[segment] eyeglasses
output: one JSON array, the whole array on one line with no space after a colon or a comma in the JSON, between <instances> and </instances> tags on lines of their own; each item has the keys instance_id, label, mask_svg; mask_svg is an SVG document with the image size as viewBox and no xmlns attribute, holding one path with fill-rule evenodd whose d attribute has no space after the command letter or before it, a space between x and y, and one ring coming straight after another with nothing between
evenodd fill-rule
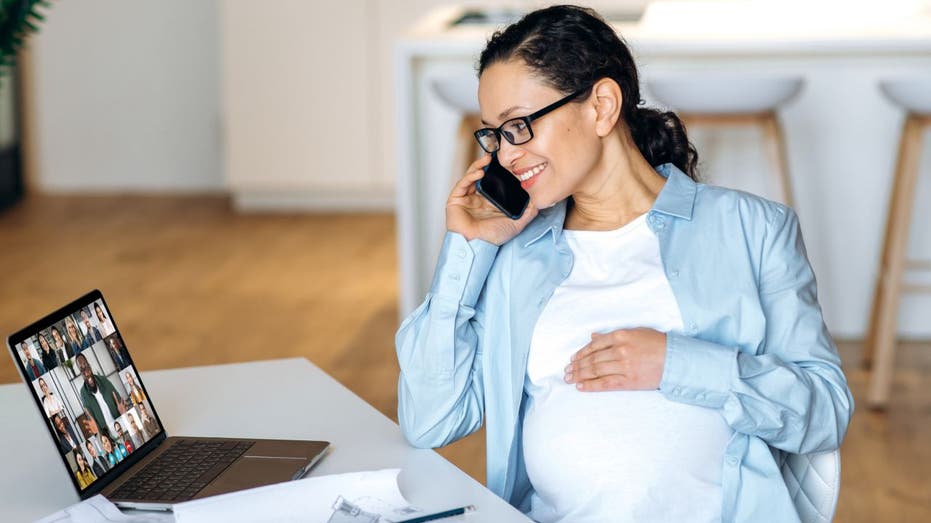
<instances>
[{"instance_id":1,"label":"eyeglasses","mask_svg":"<svg viewBox=\"0 0 931 523\"><path fill-rule=\"evenodd\" d=\"M527 116L510 119L497 128L483 128L475 131L474 136L484 151L494 153L500 149L500 137L502 136L513 145L521 145L528 142L534 137L532 129L531 122L559 108L589 90L591 86L588 86L572 93L561 99Z\"/></svg>"}]
</instances>

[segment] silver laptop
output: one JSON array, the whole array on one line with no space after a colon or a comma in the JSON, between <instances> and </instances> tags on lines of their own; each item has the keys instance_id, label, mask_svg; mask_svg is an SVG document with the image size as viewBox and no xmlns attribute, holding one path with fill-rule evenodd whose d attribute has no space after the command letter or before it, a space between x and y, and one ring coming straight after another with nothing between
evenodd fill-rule
<instances>
[{"instance_id":1,"label":"silver laptop","mask_svg":"<svg viewBox=\"0 0 931 523\"><path fill-rule=\"evenodd\" d=\"M321 458L329 446L329 442L315 441L186 437L168 437L122 337L100 291L95 290L9 336L8 342L14 361L25 379L69 476L82 499L101 493L119 506L138 509L167 510L175 503L300 478Z\"/></svg>"}]
</instances>

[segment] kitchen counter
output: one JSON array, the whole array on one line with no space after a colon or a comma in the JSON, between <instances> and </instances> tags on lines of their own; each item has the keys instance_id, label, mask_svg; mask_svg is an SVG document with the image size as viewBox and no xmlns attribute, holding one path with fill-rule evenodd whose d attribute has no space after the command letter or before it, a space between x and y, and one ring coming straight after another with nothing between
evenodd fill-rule
<instances>
[{"instance_id":1,"label":"kitchen counter","mask_svg":"<svg viewBox=\"0 0 931 523\"><path fill-rule=\"evenodd\" d=\"M867 54L872 55L931 52L931 2L902 2L898 5L871 3L860 7L849 2L821 2L789 0L781 2L699 1L661 1L650 3L638 18L636 11L622 11L612 16L611 11L601 11L609 22L640 54L688 56L725 53L733 56L769 54ZM447 6L428 13L408 31L398 45L410 51L419 50L432 54L480 52L486 39L497 26L479 22L454 24L466 14L477 10L459 6ZM515 20L520 10L498 10L492 20Z\"/></svg>"},{"instance_id":2,"label":"kitchen counter","mask_svg":"<svg viewBox=\"0 0 931 523\"><path fill-rule=\"evenodd\" d=\"M726 74L799 75L806 81L801 93L779 112L786 137L790 173L810 259L819 279L819 296L829 328L839 338L863 335L873 288L903 112L882 97L877 84L884 78L931 73L931 2L910 2L865 6L830 1L814 4L791 0L784 2L656 2L648 5L641 17L611 22L632 48L644 82L656 76L714 72ZM453 181L463 173L453 173L456 130L462 113L438 97L434 83L451 80L474 93L476 59L495 26L484 24L449 25L466 11L453 5L429 12L396 43L398 237L401 271L401 315L407 314L422 300L430 282L444 227L444 202ZM703 176L716 183L767 195L765 162L759 135L740 128L715 132L697 128L689 132L699 151ZM915 336L931 336L931 325L925 320L931 299L914 295L903 302L900 333ZM931 239L914 233L910 247L913 257L931 258ZM918 201L931 201L931 183L919 184ZM927 223L931 218L918 204L913 223ZM920 177L931 180L931 158L926 154ZM644 88L644 99L654 101Z\"/></svg>"}]
</instances>

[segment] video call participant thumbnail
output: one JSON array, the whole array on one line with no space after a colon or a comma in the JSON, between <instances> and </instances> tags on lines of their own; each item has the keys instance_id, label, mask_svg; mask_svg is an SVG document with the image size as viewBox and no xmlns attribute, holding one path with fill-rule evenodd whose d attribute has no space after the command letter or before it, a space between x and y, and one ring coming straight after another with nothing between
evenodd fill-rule
<instances>
[{"instance_id":1,"label":"video call participant thumbnail","mask_svg":"<svg viewBox=\"0 0 931 523\"><path fill-rule=\"evenodd\" d=\"M74 451L74 455L77 465L77 469L74 471L80 488L83 489L95 481L96 481L97 477L89 466L82 452L79 449Z\"/></svg>"},{"instance_id":2,"label":"video call participant thumbnail","mask_svg":"<svg viewBox=\"0 0 931 523\"><path fill-rule=\"evenodd\" d=\"M85 338L91 339L91 344L102 341L102 336L98 328L92 325L90 314L86 308L80 310L81 322L83 327Z\"/></svg>"},{"instance_id":3,"label":"video call participant thumbnail","mask_svg":"<svg viewBox=\"0 0 931 523\"><path fill-rule=\"evenodd\" d=\"M73 450L74 449L79 447L79 441L75 433L70 425L63 415L60 414L53 416L52 421L55 428L58 439L59 447L60 451L64 454Z\"/></svg>"},{"instance_id":4,"label":"video call participant thumbnail","mask_svg":"<svg viewBox=\"0 0 931 523\"><path fill-rule=\"evenodd\" d=\"M49 342L45 335L41 331L37 336L40 346L40 356L43 364L48 372L56 368L59 364L59 358L55 351L53 351Z\"/></svg>"},{"instance_id":5,"label":"video call participant thumbnail","mask_svg":"<svg viewBox=\"0 0 931 523\"><path fill-rule=\"evenodd\" d=\"M50 328L54 344L54 349L58 356L59 361L63 362L75 356L76 353L71 346L65 344L65 342L60 330L55 326Z\"/></svg>"},{"instance_id":6,"label":"video call participant thumbnail","mask_svg":"<svg viewBox=\"0 0 931 523\"><path fill-rule=\"evenodd\" d=\"M105 376L94 374L92 369L84 354L79 354L76 358L77 365L84 382L80 389L80 398L83 405L90 413L99 428L108 427L113 427L115 420L127 410L126 403L112 383Z\"/></svg>"},{"instance_id":7,"label":"video call participant thumbnail","mask_svg":"<svg viewBox=\"0 0 931 523\"><path fill-rule=\"evenodd\" d=\"M92 441L88 440L84 443L88 453L91 468L97 477L101 476L110 468L105 457L100 455Z\"/></svg>"},{"instance_id":8,"label":"video call participant thumbnail","mask_svg":"<svg viewBox=\"0 0 931 523\"><path fill-rule=\"evenodd\" d=\"M34 380L46 373L46 368L40 360L34 358L30 349L26 342L22 342L20 346L22 360L26 368L26 372L30 380Z\"/></svg>"}]
</instances>

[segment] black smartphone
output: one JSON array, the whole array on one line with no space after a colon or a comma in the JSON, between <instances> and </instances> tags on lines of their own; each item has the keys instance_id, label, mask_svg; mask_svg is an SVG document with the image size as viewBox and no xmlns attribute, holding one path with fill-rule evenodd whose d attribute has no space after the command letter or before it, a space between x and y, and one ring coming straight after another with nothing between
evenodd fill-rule
<instances>
[{"instance_id":1,"label":"black smartphone","mask_svg":"<svg viewBox=\"0 0 931 523\"><path fill-rule=\"evenodd\" d=\"M485 175L476 182L476 190L510 218L516 220L523 214L529 202L529 194L521 187L518 179L498 162L496 154L492 154L491 162L483 168Z\"/></svg>"}]
</instances>

